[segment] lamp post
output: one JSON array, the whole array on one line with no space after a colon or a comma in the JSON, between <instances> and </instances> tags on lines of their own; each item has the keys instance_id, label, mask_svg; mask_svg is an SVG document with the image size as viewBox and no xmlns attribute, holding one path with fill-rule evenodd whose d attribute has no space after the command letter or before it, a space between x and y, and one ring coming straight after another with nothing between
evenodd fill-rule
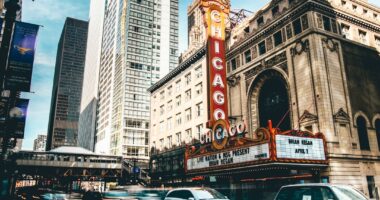
<instances>
[{"instance_id":1,"label":"lamp post","mask_svg":"<svg viewBox=\"0 0 380 200\"><path fill-rule=\"evenodd\" d=\"M8 149L13 147L16 143L10 141L15 130L15 122L9 114L9 111L14 107L16 100L16 91L11 90L9 96L8 106L3 108L5 112L4 134L2 138L2 150L0 160L1 158L0 176L5 180L1 180L1 197L5 196L4 199L10 198L10 193L11 188L10 183L10 179L7 175L11 173L9 169L7 169L9 163L8 158ZM7 0L4 4L6 11L4 21L4 28L2 42L0 50L0 95L3 96L4 92L4 83L7 65L13 28L17 13L21 8L19 4L19 0Z\"/></svg>"}]
</instances>

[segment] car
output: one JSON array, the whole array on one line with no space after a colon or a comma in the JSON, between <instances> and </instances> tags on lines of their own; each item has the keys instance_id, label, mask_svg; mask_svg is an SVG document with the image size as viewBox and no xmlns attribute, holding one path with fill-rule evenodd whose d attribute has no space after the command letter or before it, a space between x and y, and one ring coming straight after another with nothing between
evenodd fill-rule
<instances>
[{"instance_id":1,"label":"car","mask_svg":"<svg viewBox=\"0 0 380 200\"><path fill-rule=\"evenodd\" d=\"M139 200L163 200L165 197L167 192L166 190L147 188L149 189L143 189L135 193L134 196Z\"/></svg>"},{"instance_id":2,"label":"car","mask_svg":"<svg viewBox=\"0 0 380 200\"><path fill-rule=\"evenodd\" d=\"M181 188L170 190L167 194L165 198L165 200L199 200L203 199L222 200L228 200L228 198L219 192L213 189L209 188L205 188L201 187L203 188Z\"/></svg>"},{"instance_id":3,"label":"car","mask_svg":"<svg viewBox=\"0 0 380 200\"><path fill-rule=\"evenodd\" d=\"M82 199L83 200L101 200L102 198L102 194L100 192L96 191L89 191L91 190L87 191L83 194Z\"/></svg>"},{"instance_id":4,"label":"car","mask_svg":"<svg viewBox=\"0 0 380 200\"><path fill-rule=\"evenodd\" d=\"M321 183L314 183L310 184L299 184L284 186L280 189L275 198L275 200L333 200L369 200L366 196L356 189L350 186L346 185L337 185Z\"/></svg>"}]
</instances>

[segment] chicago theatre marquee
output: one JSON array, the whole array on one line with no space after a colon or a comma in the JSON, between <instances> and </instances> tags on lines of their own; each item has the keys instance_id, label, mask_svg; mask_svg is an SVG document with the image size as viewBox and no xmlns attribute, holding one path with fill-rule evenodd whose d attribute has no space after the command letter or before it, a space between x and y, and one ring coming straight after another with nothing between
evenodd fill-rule
<instances>
[{"instance_id":1,"label":"chicago theatre marquee","mask_svg":"<svg viewBox=\"0 0 380 200\"><path fill-rule=\"evenodd\" d=\"M151 168L152 183L171 185L205 184L217 188L234 198L241 200L253 193L259 200L274 193L280 186L292 183L315 182L326 182L352 185L375 199L376 189L380 184L380 73L380 9L363 0L308 0L274 0L238 25L226 32L225 27L230 7L228 2L215 0L209 1L196 0L190 10L199 9L204 24L196 29L204 37L205 41L192 56L188 56L179 67L183 70L193 62L205 60L202 66L207 74L205 97L208 103L203 110L208 114L202 133L173 148L165 146L166 142L161 142L161 150L152 143ZM161 88L172 79L187 75L178 72L170 74L160 82L151 88L152 95L162 92ZM191 15L188 22L198 22L195 18L200 15ZM190 37L197 34L189 33Z\"/></svg>"}]
</instances>

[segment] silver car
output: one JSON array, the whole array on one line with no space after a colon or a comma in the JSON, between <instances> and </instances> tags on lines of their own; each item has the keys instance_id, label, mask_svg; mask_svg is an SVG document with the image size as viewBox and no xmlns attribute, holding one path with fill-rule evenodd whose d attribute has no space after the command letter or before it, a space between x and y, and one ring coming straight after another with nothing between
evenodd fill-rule
<instances>
[{"instance_id":1,"label":"silver car","mask_svg":"<svg viewBox=\"0 0 380 200\"><path fill-rule=\"evenodd\" d=\"M368 198L363 194L361 192L350 186L344 185L337 185L318 183L312 183L310 184L300 184L284 186L282 187L276 196L275 200L312 200L316 199L325 200L368 200Z\"/></svg>"},{"instance_id":2,"label":"silver car","mask_svg":"<svg viewBox=\"0 0 380 200\"><path fill-rule=\"evenodd\" d=\"M209 188L177 188L179 189L174 189L168 192L165 198L165 200L201 200L205 199L209 200L228 200L228 198L219 192L213 189Z\"/></svg>"}]
</instances>

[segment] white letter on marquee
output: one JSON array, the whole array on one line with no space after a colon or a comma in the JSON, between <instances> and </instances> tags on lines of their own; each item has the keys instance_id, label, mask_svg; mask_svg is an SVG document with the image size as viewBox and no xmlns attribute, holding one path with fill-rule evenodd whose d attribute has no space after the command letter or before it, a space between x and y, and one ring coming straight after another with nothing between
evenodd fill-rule
<instances>
[{"instance_id":1,"label":"white letter on marquee","mask_svg":"<svg viewBox=\"0 0 380 200\"><path fill-rule=\"evenodd\" d=\"M214 102L219 105L223 105L225 103L224 94L220 91L215 91L213 95Z\"/></svg>"},{"instance_id":2,"label":"white letter on marquee","mask_svg":"<svg viewBox=\"0 0 380 200\"><path fill-rule=\"evenodd\" d=\"M214 37L221 39L222 39L222 32L221 27L211 26L211 36Z\"/></svg>"},{"instance_id":3,"label":"white letter on marquee","mask_svg":"<svg viewBox=\"0 0 380 200\"><path fill-rule=\"evenodd\" d=\"M220 46L219 41L215 41L214 46L215 44L215 53L219 54L220 52Z\"/></svg>"},{"instance_id":4,"label":"white letter on marquee","mask_svg":"<svg viewBox=\"0 0 380 200\"><path fill-rule=\"evenodd\" d=\"M214 57L212 60L212 64L214 68L218 70L222 70L223 68L223 61L222 59L218 57Z\"/></svg>"},{"instance_id":5,"label":"white letter on marquee","mask_svg":"<svg viewBox=\"0 0 380 200\"><path fill-rule=\"evenodd\" d=\"M224 84L223 82L220 74L216 74L213 81L212 85L215 87L219 85L221 88L224 88Z\"/></svg>"}]
</instances>

